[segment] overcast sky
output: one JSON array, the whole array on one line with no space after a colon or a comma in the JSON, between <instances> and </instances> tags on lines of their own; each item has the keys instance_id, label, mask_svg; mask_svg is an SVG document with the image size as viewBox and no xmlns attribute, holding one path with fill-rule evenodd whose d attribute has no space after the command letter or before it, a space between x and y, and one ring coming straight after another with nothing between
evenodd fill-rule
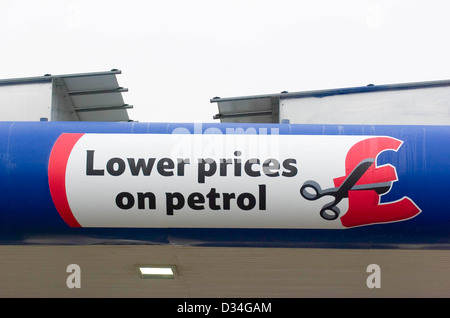
<instances>
[{"instance_id":1,"label":"overcast sky","mask_svg":"<svg viewBox=\"0 0 450 318\"><path fill-rule=\"evenodd\" d=\"M123 71L118 77L120 85L129 88L129 92L124 94L125 102L135 107L129 112L132 119L142 122L214 122L212 116L217 113L217 106L209 101L213 96L228 97L346 87L450 79L450 0L408 1L359 1L217 0L121 0L0 0L0 29L1 35L0 78L9 78L104 71L116 68Z\"/></svg>"}]
</instances>

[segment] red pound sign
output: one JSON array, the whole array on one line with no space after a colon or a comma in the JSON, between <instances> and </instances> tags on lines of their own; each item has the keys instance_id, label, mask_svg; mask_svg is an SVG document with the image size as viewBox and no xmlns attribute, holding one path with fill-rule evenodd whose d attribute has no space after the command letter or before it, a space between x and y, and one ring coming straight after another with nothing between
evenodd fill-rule
<instances>
[{"instance_id":1,"label":"red pound sign","mask_svg":"<svg viewBox=\"0 0 450 318\"><path fill-rule=\"evenodd\" d=\"M394 202L380 203L380 196L376 191L372 190L350 190L348 194L349 209L340 219L344 227L351 227L381 223L385 223L405 220L414 217L422 212L408 196ZM350 149L347 155L345 163L346 175L349 175L353 170L362 160L371 158L376 159L378 154L386 150L392 150L397 151L403 142L390 137L374 137L359 142ZM375 161L355 185L363 185L393 182L398 180L395 168L390 165L384 165L377 167ZM336 187L340 186L347 176L333 179Z\"/></svg>"}]
</instances>

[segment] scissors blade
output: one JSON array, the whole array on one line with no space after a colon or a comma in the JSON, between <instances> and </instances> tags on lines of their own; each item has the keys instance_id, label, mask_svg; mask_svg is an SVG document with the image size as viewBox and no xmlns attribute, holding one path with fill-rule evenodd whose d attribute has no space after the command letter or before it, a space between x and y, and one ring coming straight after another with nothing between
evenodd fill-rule
<instances>
[{"instance_id":1,"label":"scissors blade","mask_svg":"<svg viewBox=\"0 0 450 318\"><path fill-rule=\"evenodd\" d=\"M377 192L377 194L383 194L389 191L392 185L392 182L387 182L383 183L369 184L359 185L355 185L351 190L361 191L364 190L373 190Z\"/></svg>"},{"instance_id":2,"label":"scissors blade","mask_svg":"<svg viewBox=\"0 0 450 318\"><path fill-rule=\"evenodd\" d=\"M364 174L374 162L375 161L373 158L369 158L360 162L354 169L341 185L336 192L337 192L337 197L341 198L346 197L348 193Z\"/></svg>"}]
</instances>

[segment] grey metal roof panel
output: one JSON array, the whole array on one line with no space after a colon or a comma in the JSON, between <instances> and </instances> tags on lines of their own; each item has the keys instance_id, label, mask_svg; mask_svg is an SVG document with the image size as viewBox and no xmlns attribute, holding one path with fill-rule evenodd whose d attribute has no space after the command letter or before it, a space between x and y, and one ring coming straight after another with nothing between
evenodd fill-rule
<instances>
[{"instance_id":1,"label":"grey metal roof panel","mask_svg":"<svg viewBox=\"0 0 450 318\"><path fill-rule=\"evenodd\" d=\"M323 97L335 95L348 94L364 93L381 91L396 90L418 89L423 88L439 87L450 86L450 80L441 80L437 81L428 81L394 84L378 85L368 84L367 86L343 88L339 88L319 90L289 92L285 92L269 94L254 95L220 98L222 97L215 97L209 100L212 103L217 103L241 100L273 98L291 98L314 97Z\"/></svg>"},{"instance_id":2,"label":"grey metal roof panel","mask_svg":"<svg viewBox=\"0 0 450 318\"><path fill-rule=\"evenodd\" d=\"M22 83L43 82L49 82L53 80L51 79L58 78L71 78L84 77L84 78L93 76L97 76L117 74L121 74L121 70L113 69L110 71L98 72L84 73L70 74L54 75L50 74L46 74L42 76L28 77L15 78L5 79L0 79L0 85L18 84Z\"/></svg>"},{"instance_id":3,"label":"grey metal roof panel","mask_svg":"<svg viewBox=\"0 0 450 318\"><path fill-rule=\"evenodd\" d=\"M218 103L219 113L213 119L219 119L223 122L240 123L273 123L273 106L274 102L272 97L265 97L263 98L238 100L238 102L231 100L229 100Z\"/></svg>"},{"instance_id":4,"label":"grey metal roof panel","mask_svg":"<svg viewBox=\"0 0 450 318\"><path fill-rule=\"evenodd\" d=\"M122 72L116 68L109 71L85 73L55 75L47 74L42 76L7 79L0 80L0 85L14 85L29 84L49 82L59 86L63 85L73 105L73 110L77 112L78 118L82 121L130 121L127 110L133 107L125 103L122 94L128 90L119 85L116 76ZM51 107L59 107L57 102Z\"/></svg>"},{"instance_id":5,"label":"grey metal roof panel","mask_svg":"<svg viewBox=\"0 0 450 318\"><path fill-rule=\"evenodd\" d=\"M370 84L366 86L358 87L331 89L296 92L284 92L273 94L255 95L223 98L217 97L210 99L210 103L217 103L219 112L213 119L219 119L223 122L248 123L266 123L270 122L275 123L279 122L278 114L275 112L279 109L278 105L280 100L292 98L305 98L312 97L319 98L336 95L355 94L399 90L406 90L450 86L450 80L443 80L439 81L434 81L410 83L383 85L374 85Z\"/></svg>"}]
</instances>

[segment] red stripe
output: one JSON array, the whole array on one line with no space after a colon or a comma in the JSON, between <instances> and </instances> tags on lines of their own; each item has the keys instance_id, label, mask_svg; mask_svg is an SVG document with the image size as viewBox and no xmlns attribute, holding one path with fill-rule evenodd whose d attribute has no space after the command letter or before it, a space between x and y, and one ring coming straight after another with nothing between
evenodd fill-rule
<instances>
[{"instance_id":1,"label":"red stripe","mask_svg":"<svg viewBox=\"0 0 450 318\"><path fill-rule=\"evenodd\" d=\"M63 133L57 140L54 145L50 155L48 169L49 186L51 195L56 208L63 220L71 227L82 227L80 225L74 216L70 208L67 197L65 181L66 181L66 171L68 160L72 150L77 142L85 134L81 133Z\"/></svg>"}]
</instances>

